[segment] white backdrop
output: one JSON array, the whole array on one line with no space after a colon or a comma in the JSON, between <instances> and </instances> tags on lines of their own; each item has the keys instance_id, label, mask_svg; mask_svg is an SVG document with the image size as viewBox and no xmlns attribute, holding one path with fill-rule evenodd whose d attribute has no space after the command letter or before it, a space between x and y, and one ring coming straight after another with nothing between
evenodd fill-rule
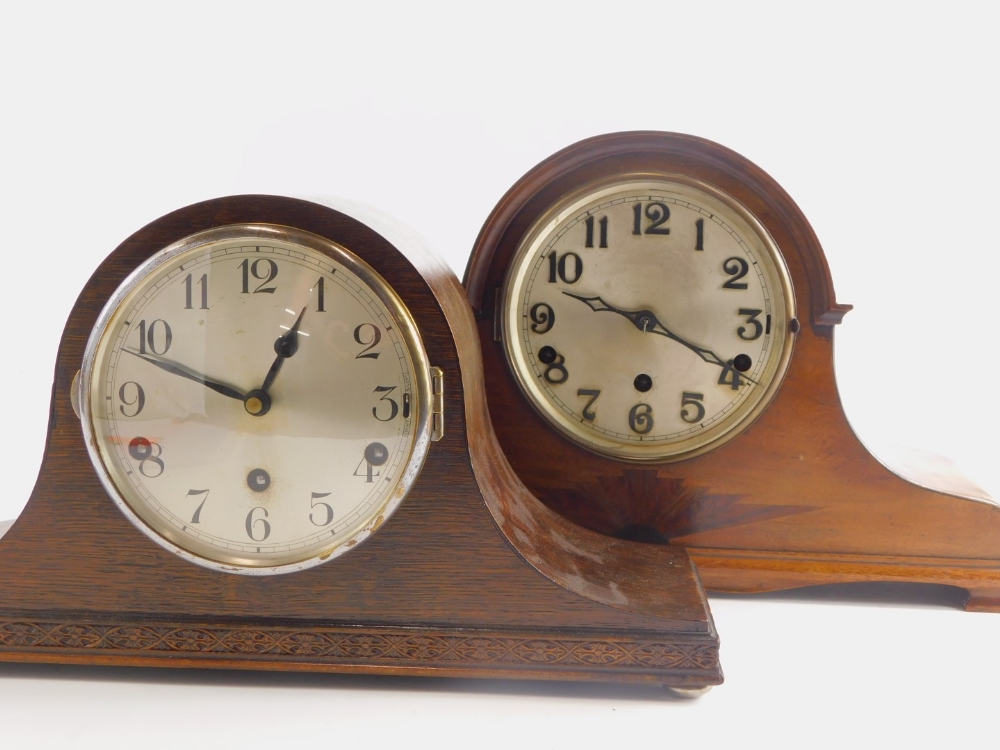
<instances>
[{"instance_id":1,"label":"white backdrop","mask_svg":"<svg viewBox=\"0 0 1000 750\"><path fill-rule=\"evenodd\" d=\"M250 192L351 198L383 209L418 230L461 276L478 228L506 189L539 160L581 138L616 130L657 129L699 134L733 148L769 171L802 207L826 249L839 301L856 305L836 334L838 380L849 418L868 444L907 443L952 457L981 486L1000 498L996 427L1000 413L997 331L1000 242L994 224L998 206L997 14L988 4L838 4L709 3L535 3L471 4L210 3L21 5L0 11L0 212L4 223L0 307L6 327L0 376L4 405L2 518L16 517L30 493L42 452L54 360L62 327L79 290L104 256L135 230L166 212L206 198ZM147 747L293 745L297 740L394 745L424 740L445 747L592 747L707 738L711 747L758 741L777 747L871 746L868 736L916 746L986 738L1000 695L1000 616L961 613L949 592L834 591L713 599L727 683L696 702L675 702L649 690L517 683L175 672L0 665L0 734L4 747L46 746L58 740L80 746L124 746L142 739Z\"/></svg>"}]
</instances>

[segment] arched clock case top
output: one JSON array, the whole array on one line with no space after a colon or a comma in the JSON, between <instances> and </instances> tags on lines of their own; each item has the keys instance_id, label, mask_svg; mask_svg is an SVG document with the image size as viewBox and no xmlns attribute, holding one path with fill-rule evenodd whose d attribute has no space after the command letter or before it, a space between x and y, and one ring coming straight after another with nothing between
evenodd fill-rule
<instances>
[{"instance_id":1,"label":"arched clock case top","mask_svg":"<svg viewBox=\"0 0 1000 750\"><path fill-rule=\"evenodd\" d=\"M503 196L482 227L463 280L475 314L483 352L489 410L500 445L516 474L547 506L575 522L603 534L687 548L710 591L756 592L836 582L897 581L949 584L968 591L967 609L1000 610L1000 507L968 484L947 476L899 476L876 460L856 438L842 409L833 374L833 331L851 306L837 303L823 250L807 220L788 194L759 167L727 148L694 136L657 132L628 132L597 136L569 146L532 168ZM599 426L606 386L564 378L572 353L616 366L644 347L672 348L665 362L685 361L725 376L744 340L760 332L745 325L763 305L741 303L724 288L739 265L736 251L708 258L708 205L700 198L670 197L679 178L723 195L732 214L744 209L773 242L786 268L794 298L793 343L787 368L771 400L728 437L698 452L641 463L608 455L566 435L546 413L556 408L532 395L545 388L580 422ZM614 430L639 441L646 426L635 415L659 418L666 408L646 397L660 388L654 369L623 381L635 401L630 423ZM715 344L707 344L671 321L702 299L725 300L737 322L721 333L699 328L696 314L681 323ZM657 195L620 194L623 208L585 199L602 186L638 176L668 182ZM681 420L697 423L715 385L688 389L681 379L671 384ZM551 336L568 316L584 316L594 324L585 346ZM546 290L545 300L511 294L512 278L532 272ZM647 252L641 272L617 273L611 265L616 249L623 264L629 251ZM510 358L511 323L523 317L523 357L534 369ZM648 291L655 276L679 303L670 316L654 309L664 299ZM639 244L651 226L660 227L656 260ZM525 248L539 232L545 236L534 256ZM616 326L614 336L599 337L608 319ZM533 376L541 387L529 392L523 381ZM671 274L691 283L670 286ZM520 271L526 256L535 266ZM641 290L627 303L630 288ZM585 195L573 209L572 197Z\"/></svg>"},{"instance_id":2,"label":"arched clock case top","mask_svg":"<svg viewBox=\"0 0 1000 750\"><path fill-rule=\"evenodd\" d=\"M124 241L96 270L72 309L57 355L48 438L38 479L24 511L0 539L0 661L208 667L645 682L694 691L720 683L718 639L697 574L685 551L605 538L570 523L541 505L515 477L496 446L482 393L482 373L473 319L458 279L416 239L385 217L355 206L339 211L319 204L275 196L237 196L201 202L159 218ZM237 575L220 565L199 565L139 530L114 503L91 463L71 398L88 339L107 300L127 277L159 251L197 233L245 225L294 228L344 247L370 267L408 310L431 367L439 368L430 407L439 441L431 443L407 493L391 517L371 520L362 543L305 569L273 571L271 575ZM246 421L257 419L267 398L241 392L248 386L197 370L194 362L165 356L165 328L148 317L142 345L132 333L125 361L137 361L169 388L221 399ZM263 360L264 393L279 416L282 377L289 388L308 357L289 343L297 333L320 331L316 277L301 287L308 300L289 307L285 328ZM326 331L335 347L348 341L352 357L375 337L346 324ZM205 308L200 271L175 280L180 301ZM243 270L248 287L267 286L273 266L249 262ZM324 524L335 496L314 497L303 511ZM137 389L114 390L129 415L138 411ZM246 518L245 535L263 537L262 510ZM389 402L375 401L375 419L396 414ZM324 310L333 312L332 281L326 280ZM238 260L221 278L240 280ZM191 521L198 515L196 503L185 511Z\"/></svg>"}]
</instances>

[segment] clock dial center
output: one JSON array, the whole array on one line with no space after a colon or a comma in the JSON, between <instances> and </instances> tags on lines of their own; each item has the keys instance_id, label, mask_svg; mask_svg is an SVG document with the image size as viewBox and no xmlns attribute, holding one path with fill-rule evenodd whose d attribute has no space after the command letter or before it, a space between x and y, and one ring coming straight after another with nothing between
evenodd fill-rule
<instances>
[{"instance_id":1,"label":"clock dial center","mask_svg":"<svg viewBox=\"0 0 1000 750\"><path fill-rule=\"evenodd\" d=\"M258 417L265 415L271 409L271 400L267 393L259 389L255 389L248 394L244 403L245 410L253 416Z\"/></svg>"}]
</instances>

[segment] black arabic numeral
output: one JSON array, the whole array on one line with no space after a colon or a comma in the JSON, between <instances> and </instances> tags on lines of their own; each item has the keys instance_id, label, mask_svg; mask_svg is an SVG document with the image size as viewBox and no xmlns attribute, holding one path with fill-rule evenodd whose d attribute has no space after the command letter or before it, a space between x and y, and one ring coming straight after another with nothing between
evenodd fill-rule
<instances>
[{"instance_id":1,"label":"black arabic numeral","mask_svg":"<svg viewBox=\"0 0 1000 750\"><path fill-rule=\"evenodd\" d=\"M764 326L757 318L762 312L762 310L745 308L740 308L738 312L739 315L747 316L746 324L753 324L753 331L751 335L746 335L747 331L746 326L740 326L737 330L738 335L742 340L751 341L758 339L764 331Z\"/></svg>"},{"instance_id":2,"label":"black arabic numeral","mask_svg":"<svg viewBox=\"0 0 1000 750\"><path fill-rule=\"evenodd\" d=\"M565 359L563 355L559 354L556 360L547 367L544 373L544 377L547 382L554 385L564 383L568 378L568 371L564 365Z\"/></svg>"},{"instance_id":3,"label":"black arabic numeral","mask_svg":"<svg viewBox=\"0 0 1000 750\"><path fill-rule=\"evenodd\" d=\"M743 258L735 257L730 257L723 262L723 268L724 272L732 277L725 282L722 287L728 289L744 290L748 288L748 283L738 281L745 277L749 270L749 266Z\"/></svg>"},{"instance_id":4,"label":"black arabic numeral","mask_svg":"<svg viewBox=\"0 0 1000 750\"><path fill-rule=\"evenodd\" d=\"M204 495L202 500L193 513L190 523L195 524L200 523L200 516L207 499L210 489L200 490L192 489L187 492L187 497L202 495Z\"/></svg>"},{"instance_id":5,"label":"black arabic numeral","mask_svg":"<svg viewBox=\"0 0 1000 750\"><path fill-rule=\"evenodd\" d=\"M266 258L259 258L251 262L248 257L239 265L242 272L242 293L246 294L250 293L250 277L261 282L253 291L254 294L263 293L273 294L277 288L273 286L269 287L265 286L274 280L278 274L278 266L274 260Z\"/></svg>"},{"instance_id":6,"label":"black arabic numeral","mask_svg":"<svg viewBox=\"0 0 1000 750\"><path fill-rule=\"evenodd\" d=\"M366 458L362 458L359 464L356 468L353 476L364 476L366 483L374 483L374 478L380 476L380 472L376 472L372 463ZM364 465L365 468L363 473L359 473Z\"/></svg>"},{"instance_id":7,"label":"black arabic numeral","mask_svg":"<svg viewBox=\"0 0 1000 750\"><path fill-rule=\"evenodd\" d=\"M258 542L266 540L270 534L271 530L271 526L267 520L268 512L265 508L259 506L252 509L248 514L246 518L245 526L248 537L252 540ZM258 511L262 511L263 515L255 519L254 514ZM259 529L261 533L259 537L254 534Z\"/></svg>"},{"instance_id":8,"label":"black arabic numeral","mask_svg":"<svg viewBox=\"0 0 1000 750\"><path fill-rule=\"evenodd\" d=\"M172 341L172 332L169 325L163 319L157 319L147 325L146 320L141 320L138 325L139 333L139 350L140 354L146 354L147 350L157 355L164 355L170 348ZM162 341L162 349L158 349L157 344L157 331L162 327L163 332Z\"/></svg>"},{"instance_id":9,"label":"black arabic numeral","mask_svg":"<svg viewBox=\"0 0 1000 750\"><path fill-rule=\"evenodd\" d=\"M652 408L649 404L639 403L632 407L629 413L629 425L632 430L638 434L643 435L647 434L653 429L653 417Z\"/></svg>"},{"instance_id":10,"label":"black arabic numeral","mask_svg":"<svg viewBox=\"0 0 1000 750\"><path fill-rule=\"evenodd\" d=\"M382 336L380 329L375 325L371 323L364 323L359 325L354 329L353 336L356 343L365 347L360 353L356 355L356 359L366 358L377 359L380 353L370 351L379 344ZM362 338L364 328L370 328L372 332L370 341Z\"/></svg>"},{"instance_id":11,"label":"black arabic numeral","mask_svg":"<svg viewBox=\"0 0 1000 750\"><path fill-rule=\"evenodd\" d=\"M701 422L705 415L705 409L703 404L704 394L693 392L682 392L680 417L683 421L689 424L695 424ZM688 407L694 407L695 411L693 414L688 410Z\"/></svg>"},{"instance_id":12,"label":"black arabic numeral","mask_svg":"<svg viewBox=\"0 0 1000 750\"><path fill-rule=\"evenodd\" d=\"M704 243L704 219L699 219L695 222L696 230L696 236L695 251L703 251L704 249L703 243Z\"/></svg>"},{"instance_id":13,"label":"black arabic numeral","mask_svg":"<svg viewBox=\"0 0 1000 750\"><path fill-rule=\"evenodd\" d=\"M131 440L128 446L128 451L133 460L137 461L140 473L147 478L156 478L163 474L165 465L162 459L162 449L160 445L143 437L136 437ZM156 473L147 473L147 464L157 467Z\"/></svg>"},{"instance_id":14,"label":"black arabic numeral","mask_svg":"<svg viewBox=\"0 0 1000 750\"><path fill-rule=\"evenodd\" d=\"M568 378L568 371L564 365L565 361L564 355L559 354L552 346L545 346L538 350L537 357L540 362L546 366L543 375L544 379L551 384L556 385L566 382Z\"/></svg>"},{"instance_id":15,"label":"black arabic numeral","mask_svg":"<svg viewBox=\"0 0 1000 750\"><path fill-rule=\"evenodd\" d=\"M314 286L317 294L317 312L326 312L325 305L325 278L321 275Z\"/></svg>"},{"instance_id":16,"label":"black arabic numeral","mask_svg":"<svg viewBox=\"0 0 1000 750\"><path fill-rule=\"evenodd\" d=\"M530 310L529 314L532 321L531 330L536 333L543 334L551 330L555 321L554 311L551 306L545 303L536 303Z\"/></svg>"},{"instance_id":17,"label":"black arabic numeral","mask_svg":"<svg viewBox=\"0 0 1000 750\"><path fill-rule=\"evenodd\" d=\"M327 502L316 502L321 498L331 496L330 492L321 493L311 492L311 506L313 509L310 513L309 517L311 522L317 526L327 526L332 522L334 515L333 509ZM321 522L317 521L314 516L315 509L319 507L325 508L326 516L326 520Z\"/></svg>"},{"instance_id":18,"label":"black arabic numeral","mask_svg":"<svg viewBox=\"0 0 1000 750\"><path fill-rule=\"evenodd\" d=\"M390 410L389 416L383 419L378 414L378 405L372 408L373 415L378 421L387 422L392 420L398 415L399 409L398 403L389 397L390 393L395 390L397 386L376 386L374 393L382 393L383 394L379 401L388 401Z\"/></svg>"},{"instance_id":19,"label":"black arabic numeral","mask_svg":"<svg viewBox=\"0 0 1000 750\"><path fill-rule=\"evenodd\" d=\"M193 277L190 273L184 278L185 294L185 304L184 309L193 309L193 286L196 283L200 286L200 296L201 300L200 309L208 309L208 274L203 274L197 282L193 281Z\"/></svg>"},{"instance_id":20,"label":"black arabic numeral","mask_svg":"<svg viewBox=\"0 0 1000 750\"><path fill-rule=\"evenodd\" d=\"M608 248L608 216L602 216L598 223L600 232L599 243L600 248ZM591 214L585 221L586 236L585 239L585 248L594 248L594 218Z\"/></svg>"},{"instance_id":21,"label":"black arabic numeral","mask_svg":"<svg viewBox=\"0 0 1000 750\"><path fill-rule=\"evenodd\" d=\"M127 417L135 417L144 409L145 397L142 387L134 381L127 381L119 388L118 395L122 404L119 408L122 414ZM135 387L135 398L129 400L127 397L127 386L131 385ZM125 406L136 406L134 413L129 413L125 410Z\"/></svg>"},{"instance_id":22,"label":"black arabic numeral","mask_svg":"<svg viewBox=\"0 0 1000 750\"><path fill-rule=\"evenodd\" d=\"M560 258L557 252L551 251L548 256L549 264L549 283L555 283L558 279L568 284L574 284L579 280L583 272L583 264L582 260L576 253L570 252L566 253ZM570 267L567 262L572 257L572 266ZM571 269L571 273L567 272Z\"/></svg>"},{"instance_id":23,"label":"black arabic numeral","mask_svg":"<svg viewBox=\"0 0 1000 750\"><path fill-rule=\"evenodd\" d=\"M718 382L719 385L729 385L732 390L737 390L741 387L743 380L740 373L733 365L733 361L730 359L722 369Z\"/></svg>"},{"instance_id":24,"label":"black arabic numeral","mask_svg":"<svg viewBox=\"0 0 1000 750\"><path fill-rule=\"evenodd\" d=\"M388 461L389 453L385 445L378 442L373 442L366 446L362 460L360 461L353 474L355 476L364 476L366 483L373 483L375 477L380 476L380 472L375 472L374 467L383 465ZM364 473L360 473L362 466L366 466Z\"/></svg>"},{"instance_id":25,"label":"black arabic numeral","mask_svg":"<svg viewBox=\"0 0 1000 750\"><path fill-rule=\"evenodd\" d=\"M601 393L601 390L593 389L578 389L577 395L581 397L585 397L589 399L582 409L582 416L584 420L592 421L596 418L596 414L591 408Z\"/></svg>"}]
</instances>

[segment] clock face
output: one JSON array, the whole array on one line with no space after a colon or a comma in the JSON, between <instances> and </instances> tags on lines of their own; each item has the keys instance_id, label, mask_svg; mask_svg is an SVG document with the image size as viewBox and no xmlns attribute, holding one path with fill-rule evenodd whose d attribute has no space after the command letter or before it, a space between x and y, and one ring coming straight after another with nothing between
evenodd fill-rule
<instances>
[{"instance_id":1,"label":"clock face","mask_svg":"<svg viewBox=\"0 0 1000 750\"><path fill-rule=\"evenodd\" d=\"M249 574L288 572L315 565L350 549L380 526L401 501L420 470L429 442L430 375L419 336L407 309L376 272L350 252L322 238L285 227L240 224L191 236L159 252L130 276L107 305L91 337L81 376L82 417L90 455L109 493L130 520L157 542L186 559L208 567Z\"/></svg>"},{"instance_id":2,"label":"clock face","mask_svg":"<svg viewBox=\"0 0 1000 750\"><path fill-rule=\"evenodd\" d=\"M510 266L503 293L502 328L508 362L529 402L557 429L584 448L615 458L634 461L677 460L710 450L735 436L764 409L778 388L790 356L796 323L792 291L784 261L765 229L735 199L699 181L675 175L642 175L591 186L551 207L525 235Z\"/></svg>"}]
</instances>

